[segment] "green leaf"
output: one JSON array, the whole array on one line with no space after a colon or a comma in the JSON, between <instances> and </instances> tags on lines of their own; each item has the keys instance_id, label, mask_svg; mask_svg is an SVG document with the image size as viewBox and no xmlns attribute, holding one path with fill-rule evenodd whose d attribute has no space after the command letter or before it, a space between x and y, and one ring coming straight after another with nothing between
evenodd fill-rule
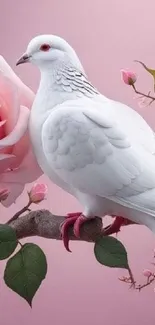
<instances>
[{"instance_id":1,"label":"green leaf","mask_svg":"<svg viewBox=\"0 0 155 325\"><path fill-rule=\"evenodd\" d=\"M22 297L28 302L31 307L32 305L32 300L42 281L45 277L47 272L47 264L46 257L43 251L35 244L29 243L24 245L23 245L21 249L12 258L11 257L7 263L4 274L4 280L7 286Z\"/></svg>"},{"instance_id":2,"label":"green leaf","mask_svg":"<svg viewBox=\"0 0 155 325\"><path fill-rule=\"evenodd\" d=\"M127 253L125 248L122 243L115 238L110 236L106 236L104 237L100 237L96 242L94 248L94 253L97 260L100 264L110 267L115 268L122 268L129 269L128 261L127 257Z\"/></svg>"},{"instance_id":3,"label":"green leaf","mask_svg":"<svg viewBox=\"0 0 155 325\"><path fill-rule=\"evenodd\" d=\"M143 62L136 60L134 61L137 62L141 64L147 72L149 72L152 76L154 80L154 92L155 90L155 70L147 67Z\"/></svg>"},{"instance_id":4,"label":"green leaf","mask_svg":"<svg viewBox=\"0 0 155 325\"><path fill-rule=\"evenodd\" d=\"M16 233L14 229L8 225L0 224L0 260L6 259L7 258L13 253L16 248L18 244L18 239L17 241Z\"/></svg>"}]
</instances>

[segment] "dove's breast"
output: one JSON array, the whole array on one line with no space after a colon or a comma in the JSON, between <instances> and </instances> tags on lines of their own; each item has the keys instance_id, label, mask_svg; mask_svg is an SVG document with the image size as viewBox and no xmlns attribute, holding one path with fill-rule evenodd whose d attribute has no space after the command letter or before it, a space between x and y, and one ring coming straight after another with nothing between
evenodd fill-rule
<instances>
[{"instance_id":1,"label":"dove's breast","mask_svg":"<svg viewBox=\"0 0 155 325\"><path fill-rule=\"evenodd\" d=\"M29 123L29 131L32 145L35 156L38 163L38 164L43 172L50 178L52 182L63 189L71 194L72 194L72 192L68 185L56 174L52 168L52 167L47 161L46 157L44 153L42 142L42 129L45 122L49 114L48 112L38 112L38 108L37 110L34 106L31 111Z\"/></svg>"}]
</instances>

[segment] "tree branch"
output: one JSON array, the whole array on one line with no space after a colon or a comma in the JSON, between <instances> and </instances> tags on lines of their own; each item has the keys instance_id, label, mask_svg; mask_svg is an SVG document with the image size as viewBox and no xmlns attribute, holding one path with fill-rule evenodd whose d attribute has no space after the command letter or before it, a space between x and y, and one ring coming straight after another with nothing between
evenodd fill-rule
<instances>
[{"instance_id":1,"label":"tree branch","mask_svg":"<svg viewBox=\"0 0 155 325\"><path fill-rule=\"evenodd\" d=\"M62 223L65 219L65 216L54 215L49 211L44 209L42 210L32 211L18 218L11 221L6 222L16 231L17 237L19 239L25 238L33 236L37 236L52 239L61 240L60 228ZM104 234L106 237L107 233L103 230L107 228L103 228L102 219L98 217L90 220L82 225L81 230L81 238L76 238L73 232L73 228L70 226L69 234L70 240L84 241L91 242L96 242L97 237ZM140 290L147 286L153 282L155 278L154 273L152 278L150 278L148 282L142 285L136 285L131 271L129 267L128 271L130 277L126 277L120 278L121 281L132 284L132 286L136 289ZM128 219L126 225L131 223ZM112 234L116 230L112 228ZM116 220L113 224L115 225Z\"/></svg>"},{"instance_id":2,"label":"tree branch","mask_svg":"<svg viewBox=\"0 0 155 325\"><path fill-rule=\"evenodd\" d=\"M47 210L39 210L37 211L32 211L25 215L13 221L9 222L9 224L16 232L18 239L34 236L37 236L52 239L61 240L60 229L61 225L65 218L64 216L53 215L52 213ZM103 226L102 225L102 219L97 217L96 219L90 220L81 227L81 238L79 239L74 236L73 232L71 227L69 235L71 240L81 240L89 242L94 242L97 237L102 233Z\"/></svg>"}]
</instances>

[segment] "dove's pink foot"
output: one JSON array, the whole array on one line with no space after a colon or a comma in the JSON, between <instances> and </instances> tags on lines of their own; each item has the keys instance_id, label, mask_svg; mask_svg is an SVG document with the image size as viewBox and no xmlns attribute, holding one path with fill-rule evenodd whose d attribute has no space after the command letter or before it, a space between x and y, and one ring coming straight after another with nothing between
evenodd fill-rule
<instances>
[{"instance_id":1,"label":"dove's pink foot","mask_svg":"<svg viewBox=\"0 0 155 325\"><path fill-rule=\"evenodd\" d=\"M120 230L122 226L133 224L137 224L136 223L129 220L123 217L117 216L113 216L115 215L111 216L116 218L115 219L114 222L110 225L104 228L103 231L104 235L110 235L115 233L117 234Z\"/></svg>"},{"instance_id":2,"label":"dove's pink foot","mask_svg":"<svg viewBox=\"0 0 155 325\"><path fill-rule=\"evenodd\" d=\"M82 225L83 224L92 218L88 218L86 217L82 214L78 217L77 217L76 221L75 221L73 230L74 234L77 238L80 238L80 229Z\"/></svg>"},{"instance_id":3,"label":"dove's pink foot","mask_svg":"<svg viewBox=\"0 0 155 325\"><path fill-rule=\"evenodd\" d=\"M71 213L67 214L66 218L61 227L61 233L63 242L65 247L67 251L71 252L71 250L69 248L69 240L68 231L70 226L73 225L73 230L74 234L78 239L80 236L80 229L82 224L88 221L88 218L84 216L81 212L74 212L76 213Z\"/></svg>"}]
</instances>

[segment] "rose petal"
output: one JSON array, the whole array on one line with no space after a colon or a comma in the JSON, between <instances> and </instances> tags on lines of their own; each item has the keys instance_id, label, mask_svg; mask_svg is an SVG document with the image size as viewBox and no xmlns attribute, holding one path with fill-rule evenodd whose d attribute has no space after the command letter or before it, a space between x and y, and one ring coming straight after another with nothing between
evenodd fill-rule
<instances>
[{"instance_id":1,"label":"rose petal","mask_svg":"<svg viewBox=\"0 0 155 325\"><path fill-rule=\"evenodd\" d=\"M2 74L2 76L5 76L9 78L13 84L17 86L19 95L19 98L20 104L29 108L31 108L33 100L34 100L34 95L33 91L22 82L22 81L15 73L2 56L0 54L0 74Z\"/></svg>"},{"instance_id":2,"label":"rose petal","mask_svg":"<svg viewBox=\"0 0 155 325\"><path fill-rule=\"evenodd\" d=\"M0 153L0 174L1 174L10 167L10 164L14 164L13 163L16 157L14 155L10 154L8 154Z\"/></svg>"},{"instance_id":3,"label":"rose petal","mask_svg":"<svg viewBox=\"0 0 155 325\"><path fill-rule=\"evenodd\" d=\"M6 120L4 120L0 122L0 127L2 127L6 122Z\"/></svg>"},{"instance_id":4,"label":"rose petal","mask_svg":"<svg viewBox=\"0 0 155 325\"><path fill-rule=\"evenodd\" d=\"M9 194L8 198L4 201L1 202L2 205L6 207L8 207L14 203L16 203L16 199L21 195L24 189L25 183L24 185L22 184L17 183L19 182L13 183L8 183L10 182L5 183L1 182L1 186L8 186L10 194Z\"/></svg>"},{"instance_id":5,"label":"rose petal","mask_svg":"<svg viewBox=\"0 0 155 325\"><path fill-rule=\"evenodd\" d=\"M6 122L6 120L4 120L0 122L0 139L1 139L5 136L5 132L3 127Z\"/></svg>"},{"instance_id":6,"label":"rose petal","mask_svg":"<svg viewBox=\"0 0 155 325\"><path fill-rule=\"evenodd\" d=\"M0 190L0 201L3 201L7 199L9 194L9 193L8 189L4 189Z\"/></svg>"},{"instance_id":7,"label":"rose petal","mask_svg":"<svg viewBox=\"0 0 155 325\"><path fill-rule=\"evenodd\" d=\"M40 169L33 153L30 149L28 153L24 158L24 159L19 168L13 171L6 172L4 173L0 176L1 182L0 181L1 187L6 187L9 189L10 193L9 197L3 202L1 202L5 207L9 207L12 203L14 203L17 198L23 191L25 187L25 184L31 183L40 177L43 173L41 169Z\"/></svg>"},{"instance_id":8,"label":"rose petal","mask_svg":"<svg viewBox=\"0 0 155 325\"><path fill-rule=\"evenodd\" d=\"M0 152L0 161L6 159L10 158L15 157L14 155L10 154L6 154L2 153L2 155Z\"/></svg>"},{"instance_id":9,"label":"rose petal","mask_svg":"<svg viewBox=\"0 0 155 325\"><path fill-rule=\"evenodd\" d=\"M10 133L13 129L15 124L16 124L18 117L20 105L19 96L17 88L9 79L1 74L0 75L0 116L1 120L6 120L5 132L6 134Z\"/></svg>"},{"instance_id":10,"label":"rose petal","mask_svg":"<svg viewBox=\"0 0 155 325\"><path fill-rule=\"evenodd\" d=\"M18 168L21 164L28 152L29 152L30 148L30 143L28 131L26 131L24 136L12 147L12 151L11 153L15 155L17 158L18 159L14 160L13 164L10 165L10 168ZM11 147L6 147L8 148L10 148ZM5 149L2 150L6 150L6 148ZM32 166L28 167L31 168L31 167Z\"/></svg>"},{"instance_id":11,"label":"rose petal","mask_svg":"<svg viewBox=\"0 0 155 325\"><path fill-rule=\"evenodd\" d=\"M19 141L26 131L27 129L30 112L28 108L24 106L20 106L20 112L17 123L11 133L6 137L0 140L0 148L3 148L7 146L11 146L15 144Z\"/></svg>"},{"instance_id":12,"label":"rose petal","mask_svg":"<svg viewBox=\"0 0 155 325\"><path fill-rule=\"evenodd\" d=\"M17 76L9 65L5 60L1 54L0 57L0 73L4 76L9 77L13 83L18 85L17 83L17 79L20 83L20 80L18 76Z\"/></svg>"}]
</instances>

